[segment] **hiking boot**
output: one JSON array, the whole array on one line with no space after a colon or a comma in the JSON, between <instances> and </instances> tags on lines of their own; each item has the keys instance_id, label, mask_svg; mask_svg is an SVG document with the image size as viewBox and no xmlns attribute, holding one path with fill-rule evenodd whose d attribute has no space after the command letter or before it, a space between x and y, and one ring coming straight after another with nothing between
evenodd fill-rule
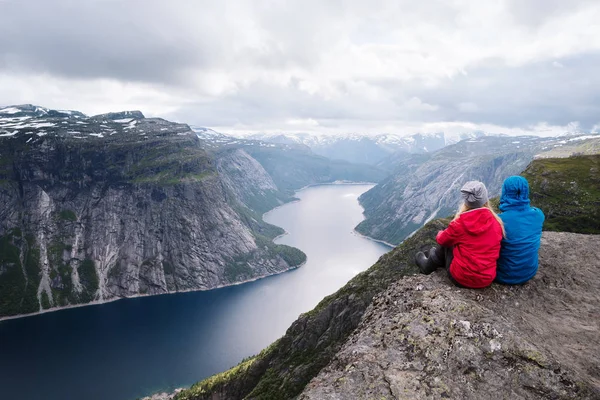
<instances>
[{"instance_id":1,"label":"hiking boot","mask_svg":"<svg viewBox=\"0 0 600 400\"><path fill-rule=\"evenodd\" d=\"M415 262L419 269L422 274L426 274L427 275L433 272L437 267L432 261L431 259L426 256L424 252L418 252L415 256Z\"/></svg>"}]
</instances>

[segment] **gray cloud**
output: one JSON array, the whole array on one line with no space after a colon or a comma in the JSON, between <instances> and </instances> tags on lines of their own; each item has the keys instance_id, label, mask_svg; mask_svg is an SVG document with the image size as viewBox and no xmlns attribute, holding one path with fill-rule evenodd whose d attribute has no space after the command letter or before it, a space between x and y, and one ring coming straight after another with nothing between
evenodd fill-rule
<instances>
[{"instance_id":1,"label":"gray cloud","mask_svg":"<svg viewBox=\"0 0 600 400\"><path fill-rule=\"evenodd\" d=\"M245 0L233 1L138 0L128 1L106 0L7 0L0 2L0 103L34 102L53 107L80 109L90 113L109 111L117 107L140 108L147 112L200 125L257 129L295 129L298 120L315 129L391 129L430 123L459 121L510 127L524 127L541 123L563 125L578 120L584 128L598 124L600 79L595 70L600 61L600 27L594 23L600 16L598 1L508 0L483 4L479 1L466 2L390 0L358 1L289 1Z\"/></svg>"},{"instance_id":2,"label":"gray cloud","mask_svg":"<svg viewBox=\"0 0 600 400\"><path fill-rule=\"evenodd\" d=\"M127 80L158 81L175 81L186 68L203 67L211 57L218 57L218 47L212 46L209 37L188 32L185 26L179 26L170 13L164 13L163 7L157 2L123 2L94 0L90 1L29 1L9 2L1 5L3 13L0 19L0 36L11 40L0 40L0 68L22 71L45 72L61 76L80 78L111 78Z\"/></svg>"},{"instance_id":3,"label":"gray cloud","mask_svg":"<svg viewBox=\"0 0 600 400\"><path fill-rule=\"evenodd\" d=\"M600 76L594 72L600 64L600 52L575 56L553 62L545 61L517 67L507 67L491 61L486 65L467 70L467 74L458 76L433 89L425 90L419 88L414 90L425 101L440 105L440 109L435 118L439 120L466 120L478 123L490 123L512 127L535 124L542 121L555 125L566 125L570 122L579 121L584 129L590 129L600 121Z\"/></svg>"}]
</instances>

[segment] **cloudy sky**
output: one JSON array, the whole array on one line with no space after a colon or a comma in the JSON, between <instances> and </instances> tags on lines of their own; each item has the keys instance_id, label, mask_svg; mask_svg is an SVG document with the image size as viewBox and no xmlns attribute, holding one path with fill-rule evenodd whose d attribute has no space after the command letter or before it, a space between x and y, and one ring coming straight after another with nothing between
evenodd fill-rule
<instances>
[{"instance_id":1,"label":"cloudy sky","mask_svg":"<svg viewBox=\"0 0 600 400\"><path fill-rule=\"evenodd\" d=\"M150 115L231 132L282 131L323 132L394 132L483 130L509 133L532 132L544 134L576 129L587 131L600 128L600 0L568 0L284 0L193 1L167 0L0 0L0 105L31 103L53 108L77 109L89 114L136 108Z\"/></svg>"}]
</instances>

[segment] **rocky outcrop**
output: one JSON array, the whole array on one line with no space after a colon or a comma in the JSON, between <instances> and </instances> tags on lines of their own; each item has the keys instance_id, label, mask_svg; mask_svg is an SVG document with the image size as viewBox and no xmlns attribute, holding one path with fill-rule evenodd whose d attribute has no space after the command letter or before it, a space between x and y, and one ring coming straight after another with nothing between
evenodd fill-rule
<instances>
[{"instance_id":1,"label":"rocky outcrop","mask_svg":"<svg viewBox=\"0 0 600 400\"><path fill-rule=\"evenodd\" d=\"M563 158L584 155L593 155L600 154L600 132L592 134L567 137L561 140L561 145L557 146L553 146L550 150L546 149L541 153L536 155L536 158Z\"/></svg>"},{"instance_id":2,"label":"rocky outcrop","mask_svg":"<svg viewBox=\"0 0 600 400\"><path fill-rule=\"evenodd\" d=\"M147 119L139 112L112 113L89 118L80 113L68 111L57 112L33 106L6 107L0 118L0 128L5 132L0 137L0 316L31 313L47 309L131 296L209 289L281 272L300 265L305 257L299 250L272 243L270 239L282 230L266 224L255 210L263 193L268 207L274 189L272 181L260 165L242 153L220 158L204 149L196 135L188 126L157 119ZM255 190L249 195L235 185L245 179ZM243 204L251 196L253 205Z\"/></svg>"},{"instance_id":3,"label":"rocky outcrop","mask_svg":"<svg viewBox=\"0 0 600 400\"><path fill-rule=\"evenodd\" d=\"M415 276L400 280L375 298L363 317L359 326L330 363L305 388L299 399L365 399L369 398L422 399L448 398L477 399L600 398L600 282L597 278L600 271L600 236L544 232L540 254L540 271L530 283L516 287L496 285L484 290L459 289L451 284L445 271L439 271L429 276Z\"/></svg>"}]
</instances>

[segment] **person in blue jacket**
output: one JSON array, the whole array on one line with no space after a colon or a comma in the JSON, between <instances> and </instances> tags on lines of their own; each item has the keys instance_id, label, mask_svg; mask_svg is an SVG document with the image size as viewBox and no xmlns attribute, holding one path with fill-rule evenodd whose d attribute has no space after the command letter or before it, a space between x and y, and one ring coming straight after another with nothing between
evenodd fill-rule
<instances>
[{"instance_id":1,"label":"person in blue jacket","mask_svg":"<svg viewBox=\"0 0 600 400\"><path fill-rule=\"evenodd\" d=\"M507 284L522 284L534 277L538 269L538 253L542 232L542 228L545 217L541 210L530 206L529 193L529 186L527 180L520 176L512 176L504 180L499 208L501 212L500 217L504 223L506 235L502 240L500 254L497 264L496 282Z\"/></svg>"}]
</instances>

